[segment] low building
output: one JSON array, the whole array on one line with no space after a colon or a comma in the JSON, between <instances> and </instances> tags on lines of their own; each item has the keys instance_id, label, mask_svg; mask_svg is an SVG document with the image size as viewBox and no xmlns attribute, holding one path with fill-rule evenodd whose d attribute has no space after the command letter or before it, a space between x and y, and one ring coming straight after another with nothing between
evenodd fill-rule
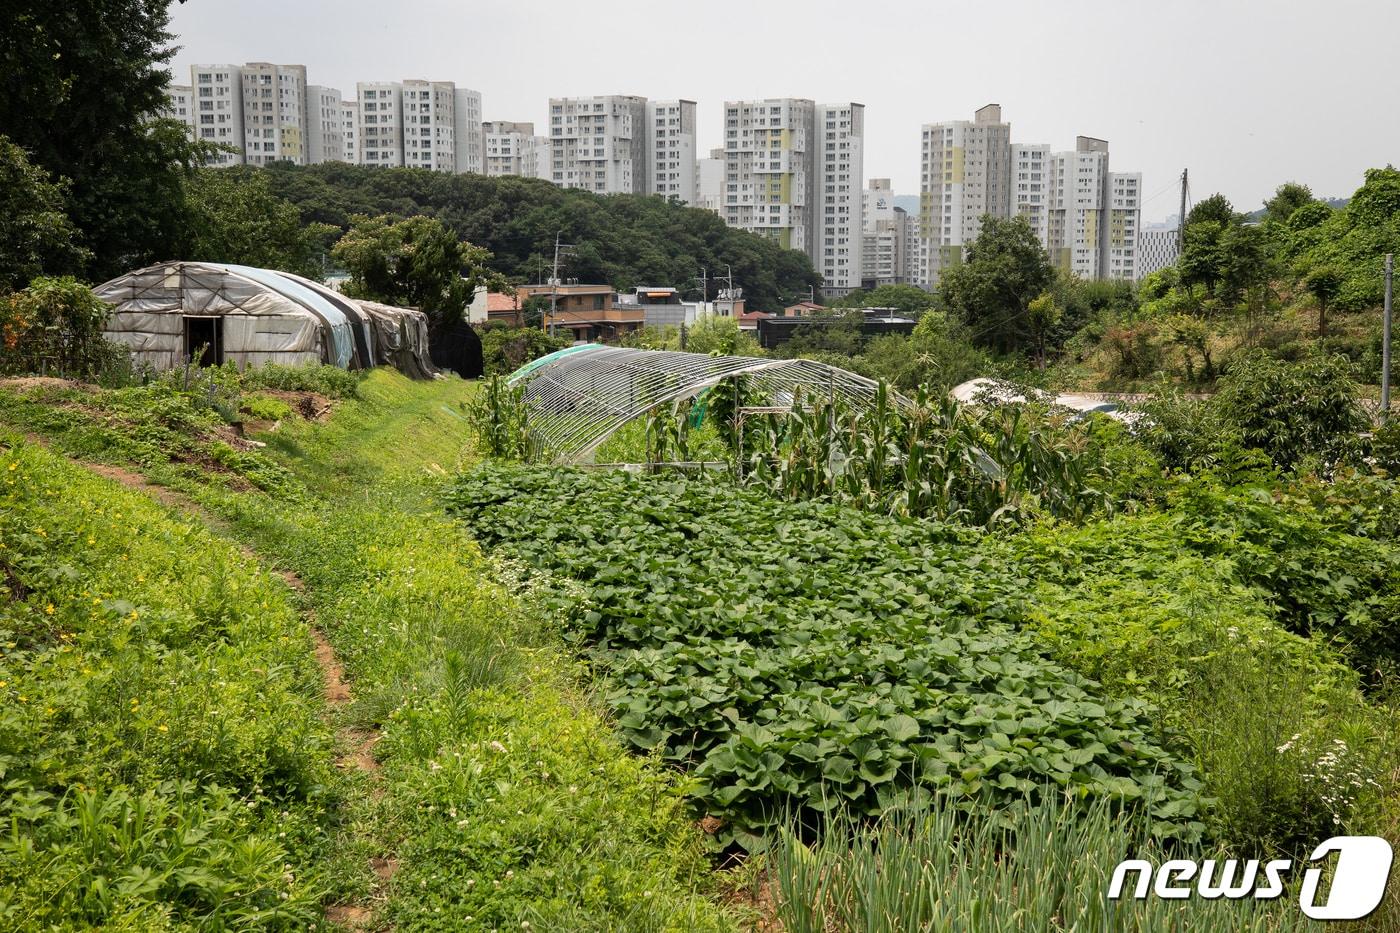
<instances>
[{"instance_id":1,"label":"low building","mask_svg":"<svg viewBox=\"0 0 1400 933\"><path fill-rule=\"evenodd\" d=\"M783 309L781 317L805 317L826 312L829 308L812 301L802 301L795 304L787 306Z\"/></svg>"},{"instance_id":2,"label":"low building","mask_svg":"<svg viewBox=\"0 0 1400 933\"><path fill-rule=\"evenodd\" d=\"M772 350L785 343L802 330L810 328L824 328L833 326L835 322L829 320L814 320L809 318L788 316L782 317L768 317L757 320L757 335L761 346L766 350ZM909 335L914 329L917 322L908 319L871 314L866 314L859 327L862 336L868 337L890 334Z\"/></svg>"},{"instance_id":3,"label":"low building","mask_svg":"<svg viewBox=\"0 0 1400 933\"><path fill-rule=\"evenodd\" d=\"M518 294L511 294L496 292L492 292L487 294L487 305L486 310L488 322L498 321L515 326L524 326L524 302Z\"/></svg>"},{"instance_id":4,"label":"low building","mask_svg":"<svg viewBox=\"0 0 1400 933\"><path fill-rule=\"evenodd\" d=\"M738 326L741 331L747 331L754 332L758 330L760 322L775 317L770 313L759 311L743 312L736 316L738 321Z\"/></svg>"},{"instance_id":5,"label":"low building","mask_svg":"<svg viewBox=\"0 0 1400 933\"><path fill-rule=\"evenodd\" d=\"M522 304L534 295L549 298L553 301L553 310L546 310L542 318L545 329L552 333L571 331L576 342L609 342L644 326L646 322L646 312L640 307L618 307L615 291L609 285L592 285L569 282L561 284L533 284L516 286L517 297Z\"/></svg>"},{"instance_id":6,"label":"low building","mask_svg":"<svg viewBox=\"0 0 1400 933\"><path fill-rule=\"evenodd\" d=\"M617 307L628 309L641 309L644 314L646 327L676 327L694 324L698 305L682 301L680 293L673 287L644 287L636 287L632 292L618 295Z\"/></svg>"}]
</instances>

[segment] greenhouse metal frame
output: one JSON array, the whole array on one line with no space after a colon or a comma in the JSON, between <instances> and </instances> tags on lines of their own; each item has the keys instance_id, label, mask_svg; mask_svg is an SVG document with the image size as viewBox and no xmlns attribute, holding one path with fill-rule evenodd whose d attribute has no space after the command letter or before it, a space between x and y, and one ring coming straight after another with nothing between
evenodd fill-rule
<instances>
[{"instance_id":1,"label":"greenhouse metal frame","mask_svg":"<svg viewBox=\"0 0 1400 933\"><path fill-rule=\"evenodd\" d=\"M752 390L787 411L799 397L841 399L859 410L871 406L879 389L876 381L818 361L737 356L714 356L685 352L646 350L589 344L567 348L523 366L508 378L508 385L521 388L532 434L540 445L556 461L577 463L586 459L620 427L660 406L688 400L727 379L745 376Z\"/></svg>"}]
</instances>

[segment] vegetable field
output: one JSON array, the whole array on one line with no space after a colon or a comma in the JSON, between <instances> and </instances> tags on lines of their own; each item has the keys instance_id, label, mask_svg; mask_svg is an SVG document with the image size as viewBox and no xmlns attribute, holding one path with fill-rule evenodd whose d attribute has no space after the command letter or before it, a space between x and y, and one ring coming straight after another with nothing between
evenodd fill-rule
<instances>
[{"instance_id":1,"label":"vegetable field","mask_svg":"<svg viewBox=\"0 0 1400 933\"><path fill-rule=\"evenodd\" d=\"M449 496L450 505L480 540L518 556L533 567L581 585L556 588L572 637L589 648L611 684L610 699L624 733L635 745L692 767L701 805L726 820L721 839L759 848L765 830L794 813L812 815L836 809L868 814L939 791L967 801L1022 800L1056 787L1148 806L1161 835L1198 836L1198 783L1190 767L1154 738L1150 708L1136 699L1106 697L1095 683L1046 658L1032 635L1021 630L1027 609L1015 569L982 553L980 533L939 523L882 517L838 505L787 502L711 483L558 469L484 466L462 477Z\"/></svg>"}]
</instances>

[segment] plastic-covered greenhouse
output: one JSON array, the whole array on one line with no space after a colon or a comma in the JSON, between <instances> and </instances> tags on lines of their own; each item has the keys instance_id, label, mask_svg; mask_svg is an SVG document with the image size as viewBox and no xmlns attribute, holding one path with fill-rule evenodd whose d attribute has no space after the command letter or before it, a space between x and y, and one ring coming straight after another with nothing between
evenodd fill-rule
<instances>
[{"instance_id":1,"label":"plastic-covered greenhouse","mask_svg":"<svg viewBox=\"0 0 1400 933\"><path fill-rule=\"evenodd\" d=\"M168 370L195 359L218 366L228 360L242 367L272 363L288 365L323 363L356 370L391 364L413 377L429 377L437 372L430 359L427 319L423 312L357 301L295 274L234 264L172 261L136 270L98 286L94 291L112 309L104 325L104 337L129 347L134 362Z\"/></svg>"},{"instance_id":2,"label":"plastic-covered greenhouse","mask_svg":"<svg viewBox=\"0 0 1400 933\"><path fill-rule=\"evenodd\" d=\"M588 458L606 439L626 423L662 405L677 403L697 396L727 380L743 378L749 396L763 399L769 408L790 408L798 397L841 398L854 407L863 409L875 401L877 382L842 369L810 360L707 355L681 352L646 350L587 344L561 350L523 366L509 377L509 385L521 388L535 440L558 462L579 462Z\"/></svg>"}]
</instances>

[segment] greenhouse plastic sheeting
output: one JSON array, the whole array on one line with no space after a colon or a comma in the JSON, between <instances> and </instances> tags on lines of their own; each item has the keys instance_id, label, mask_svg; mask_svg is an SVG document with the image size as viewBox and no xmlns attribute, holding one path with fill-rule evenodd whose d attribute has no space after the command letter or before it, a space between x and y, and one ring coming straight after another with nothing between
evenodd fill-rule
<instances>
[{"instance_id":1,"label":"greenhouse plastic sheeting","mask_svg":"<svg viewBox=\"0 0 1400 933\"><path fill-rule=\"evenodd\" d=\"M743 375L754 393L779 406L791 405L798 396L842 398L859 409L871 405L879 388L874 381L839 368L808 360L709 355L591 345L583 345L556 352L518 369L508 380L509 385L522 387L531 431L544 449L559 462L582 461L622 425L656 407L693 397L727 379Z\"/></svg>"}]
</instances>

